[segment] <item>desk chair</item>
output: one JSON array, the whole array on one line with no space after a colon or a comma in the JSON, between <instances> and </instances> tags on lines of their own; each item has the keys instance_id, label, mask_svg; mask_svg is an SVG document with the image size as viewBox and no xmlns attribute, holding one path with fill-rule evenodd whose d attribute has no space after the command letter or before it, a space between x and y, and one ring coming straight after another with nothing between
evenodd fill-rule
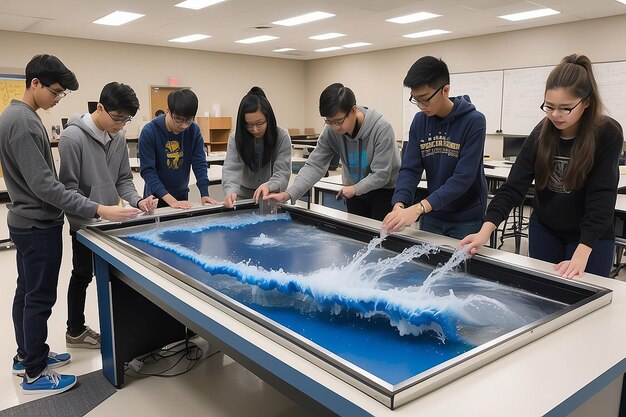
<instances>
[{"instance_id":1,"label":"desk chair","mask_svg":"<svg viewBox=\"0 0 626 417\"><path fill-rule=\"evenodd\" d=\"M513 237L515 240L515 253L519 255L521 244L521 237L527 238L528 234L522 230L527 230L528 224L528 216L524 216L524 205L530 205L535 191L531 189L522 202L519 207L514 207L508 219L503 222L502 227L497 229L494 233L495 238L493 244L497 239L497 234L500 233L499 244L498 249L500 249L504 243L504 239ZM519 135L503 135L503 158L511 161L518 155L527 136ZM512 221L509 226L509 219L512 219Z\"/></svg>"},{"instance_id":2,"label":"desk chair","mask_svg":"<svg viewBox=\"0 0 626 417\"><path fill-rule=\"evenodd\" d=\"M495 236L500 233L498 249L502 247L506 238L515 238L515 253L520 254L521 242L521 238L528 238L528 233L524 231L527 230L530 214L527 216L524 215L524 208L526 205L530 206L533 198L534 198L534 189L530 189L522 202L518 207L514 207L509 216L509 218L502 223L502 227L497 228L494 232Z\"/></svg>"}]
</instances>

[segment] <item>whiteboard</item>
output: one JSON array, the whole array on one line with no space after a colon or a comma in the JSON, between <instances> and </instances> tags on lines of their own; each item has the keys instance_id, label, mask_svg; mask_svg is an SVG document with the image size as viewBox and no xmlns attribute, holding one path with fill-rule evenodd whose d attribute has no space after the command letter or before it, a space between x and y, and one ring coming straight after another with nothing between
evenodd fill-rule
<instances>
[{"instance_id":1,"label":"whiteboard","mask_svg":"<svg viewBox=\"0 0 626 417\"><path fill-rule=\"evenodd\" d=\"M502 131L506 134L528 135L537 124L545 117L545 113L540 109L544 97L546 80L550 72L555 66L538 67L504 70L503 96L502 111Z\"/></svg>"},{"instance_id":2,"label":"whiteboard","mask_svg":"<svg viewBox=\"0 0 626 417\"><path fill-rule=\"evenodd\" d=\"M535 67L451 74L451 87L450 96L468 94L478 110L485 115L487 122L487 134L499 133L508 134L528 135L536 125L546 116L540 108L544 97L546 79L554 66ZM597 82L605 113L617 120L626 129L626 61L619 61L593 64L594 74ZM403 139L408 141L408 131L413 117L419 109L407 101L411 91L407 88L403 88Z\"/></svg>"},{"instance_id":3,"label":"whiteboard","mask_svg":"<svg viewBox=\"0 0 626 417\"><path fill-rule=\"evenodd\" d=\"M620 62L598 63L593 66L596 79L600 95L604 105L606 114L614 118L621 124L622 128L626 128L626 62L622 61Z\"/></svg>"},{"instance_id":4,"label":"whiteboard","mask_svg":"<svg viewBox=\"0 0 626 417\"><path fill-rule=\"evenodd\" d=\"M500 129L503 83L503 70L497 70L495 71L488 71L450 74L450 97L465 95L469 96L472 103L476 106L477 110L484 114L486 119L487 133L495 133ZM411 91L408 87L403 87L403 140L408 140L409 128L415 114L419 111L418 107L408 101Z\"/></svg>"},{"instance_id":5,"label":"whiteboard","mask_svg":"<svg viewBox=\"0 0 626 417\"><path fill-rule=\"evenodd\" d=\"M483 113L486 119L486 130L488 134L496 133L500 128L503 85L503 70L497 71L487 71L471 73L465 73L451 74L451 88L449 96L452 97L464 95L468 95L479 112Z\"/></svg>"}]
</instances>

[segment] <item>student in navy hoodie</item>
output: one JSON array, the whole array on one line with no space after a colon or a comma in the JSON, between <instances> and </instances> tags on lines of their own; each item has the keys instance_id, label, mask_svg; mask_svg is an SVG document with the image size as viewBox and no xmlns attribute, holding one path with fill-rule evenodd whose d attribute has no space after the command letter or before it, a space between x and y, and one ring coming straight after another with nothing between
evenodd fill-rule
<instances>
[{"instance_id":1,"label":"student in navy hoodie","mask_svg":"<svg viewBox=\"0 0 626 417\"><path fill-rule=\"evenodd\" d=\"M383 220L383 228L389 232L399 231L420 219L422 230L460 239L479 230L483 221L487 198L487 186L483 166L483 157L486 129L485 117L471 104L468 96L449 97L450 78L447 66L442 60L431 56L424 56L416 61L409 70L404 80L404 85L412 90L408 100L422 110L416 114L410 128L409 137L392 200L392 210ZM425 170L428 186L428 196L421 200L416 200L416 188L422 176Z\"/></svg>"},{"instance_id":2,"label":"student in navy hoodie","mask_svg":"<svg viewBox=\"0 0 626 417\"><path fill-rule=\"evenodd\" d=\"M188 209L193 206L188 201L190 170L193 168L201 198L201 204L218 204L217 200L210 198L208 190L208 168L202 135L198 126L194 121L198 106L197 96L190 89L182 89L171 92L168 97L168 109L165 115L161 115L150 121L141 131L138 146L138 153L140 161L140 173L145 182L144 197L152 195L159 199L158 207L170 206L174 208Z\"/></svg>"}]
</instances>

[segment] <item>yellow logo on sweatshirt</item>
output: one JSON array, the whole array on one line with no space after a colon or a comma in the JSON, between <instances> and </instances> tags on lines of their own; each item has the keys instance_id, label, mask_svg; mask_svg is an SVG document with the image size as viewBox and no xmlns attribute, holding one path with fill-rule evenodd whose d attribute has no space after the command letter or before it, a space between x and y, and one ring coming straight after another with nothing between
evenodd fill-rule
<instances>
[{"instance_id":1,"label":"yellow logo on sweatshirt","mask_svg":"<svg viewBox=\"0 0 626 417\"><path fill-rule=\"evenodd\" d=\"M168 141L165 146L166 150L167 160L167 169L177 169L183 166L183 152L179 141Z\"/></svg>"}]
</instances>

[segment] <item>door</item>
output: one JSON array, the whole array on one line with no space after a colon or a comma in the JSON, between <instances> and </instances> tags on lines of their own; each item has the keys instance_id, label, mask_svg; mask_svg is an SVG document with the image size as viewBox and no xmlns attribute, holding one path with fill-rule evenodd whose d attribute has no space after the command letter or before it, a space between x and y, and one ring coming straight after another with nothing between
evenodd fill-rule
<instances>
[{"instance_id":1,"label":"door","mask_svg":"<svg viewBox=\"0 0 626 417\"><path fill-rule=\"evenodd\" d=\"M151 110L150 117L155 117L155 111L160 110L167 111L168 106L167 103L167 98L170 93L177 90L181 89L186 87L171 87L151 86L150 102L150 106Z\"/></svg>"}]
</instances>

